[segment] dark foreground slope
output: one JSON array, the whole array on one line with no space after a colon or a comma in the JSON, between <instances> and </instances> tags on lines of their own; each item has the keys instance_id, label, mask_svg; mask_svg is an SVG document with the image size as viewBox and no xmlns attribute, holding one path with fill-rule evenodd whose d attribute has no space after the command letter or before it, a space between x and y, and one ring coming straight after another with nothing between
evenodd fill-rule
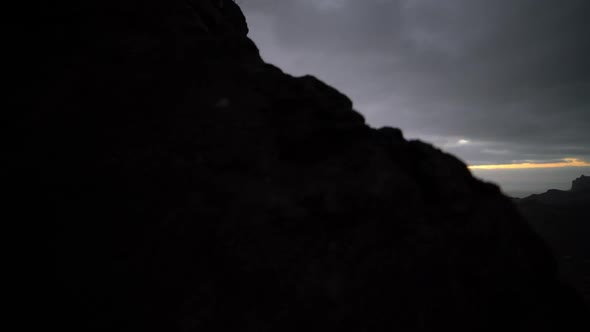
<instances>
[{"instance_id":1,"label":"dark foreground slope","mask_svg":"<svg viewBox=\"0 0 590 332\"><path fill-rule=\"evenodd\" d=\"M558 260L561 273L568 280L584 295L586 302L590 304L590 177L582 176L572 182L572 188L566 191L558 190L550 190L542 194L537 194L521 199L516 199L517 205L534 229L550 246Z\"/></svg>"},{"instance_id":2,"label":"dark foreground slope","mask_svg":"<svg viewBox=\"0 0 590 332\"><path fill-rule=\"evenodd\" d=\"M41 10L47 21L39 32L37 59L42 66L32 91L35 106L19 126L19 161L27 176L21 185L29 191L25 215L47 224L55 262L49 274L53 277L51 304L45 309L56 309L51 322L61 330L92 331L444 331L493 331L513 329L528 331L581 331L585 313L578 296L557 280L554 265L547 248L522 220L510 200L499 193L498 187L475 180L462 162L426 144L404 140L399 129L370 129L345 96L312 77L292 77L261 61L256 47L246 36L247 26L239 8L232 1L146 0L86 2L70 7L53 4Z\"/></svg>"}]
</instances>

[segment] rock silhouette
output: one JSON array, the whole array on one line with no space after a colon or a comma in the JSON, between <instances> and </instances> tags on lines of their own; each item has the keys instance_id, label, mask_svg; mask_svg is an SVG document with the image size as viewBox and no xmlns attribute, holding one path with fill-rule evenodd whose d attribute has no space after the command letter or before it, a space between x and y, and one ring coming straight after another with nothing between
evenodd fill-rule
<instances>
[{"instance_id":1,"label":"rock silhouette","mask_svg":"<svg viewBox=\"0 0 590 332\"><path fill-rule=\"evenodd\" d=\"M550 246L558 260L560 268L560 273L584 295L587 304L590 304L590 244L588 240L590 236L590 184L589 177L583 175L573 181L571 189L566 191L553 189L541 194L537 194L515 200L519 209L536 231Z\"/></svg>"},{"instance_id":2,"label":"rock silhouette","mask_svg":"<svg viewBox=\"0 0 590 332\"><path fill-rule=\"evenodd\" d=\"M558 279L553 259L543 241L526 224L509 198L502 195L496 186L476 180L461 161L421 141L406 141L398 128L370 129L347 97L312 76L293 77L262 61L255 45L247 36L247 24L239 8L233 1L183 0L107 0L53 5L41 9L37 57L40 68L31 90L33 107L19 124L19 162L28 179L21 186L30 189L24 214L50 225L50 250L55 257L52 309L56 310L51 323L62 330L91 331L388 331L495 331L509 329L544 331L573 331L584 327L586 311L579 297Z\"/></svg>"},{"instance_id":3,"label":"rock silhouette","mask_svg":"<svg viewBox=\"0 0 590 332\"><path fill-rule=\"evenodd\" d=\"M572 182L572 186L571 191L574 192L585 192L590 191L590 176L588 176L582 175L582 176L576 179Z\"/></svg>"}]
</instances>

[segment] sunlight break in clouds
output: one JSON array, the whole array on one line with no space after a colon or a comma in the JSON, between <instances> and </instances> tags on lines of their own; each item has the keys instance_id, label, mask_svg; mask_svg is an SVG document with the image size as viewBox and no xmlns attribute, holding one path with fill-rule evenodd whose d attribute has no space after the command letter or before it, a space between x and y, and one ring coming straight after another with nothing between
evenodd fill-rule
<instances>
[{"instance_id":1,"label":"sunlight break in clouds","mask_svg":"<svg viewBox=\"0 0 590 332\"><path fill-rule=\"evenodd\" d=\"M577 167L586 167L590 166L588 162L574 158L565 158L562 162L552 163L527 163L509 164L487 165L477 165L469 166L470 169L475 170L491 170L514 169L541 169L554 168Z\"/></svg>"}]
</instances>

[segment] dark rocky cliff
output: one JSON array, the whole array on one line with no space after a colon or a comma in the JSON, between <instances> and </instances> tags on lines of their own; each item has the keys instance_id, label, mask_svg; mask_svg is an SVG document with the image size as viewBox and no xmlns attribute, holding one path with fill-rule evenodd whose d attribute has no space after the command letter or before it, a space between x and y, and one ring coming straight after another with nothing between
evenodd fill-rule
<instances>
[{"instance_id":1,"label":"dark rocky cliff","mask_svg":"<svg viewBox=\"0 0 590 332\"><path fill-rule=\"evenodd\" d=\"M544 331L575 331L584 321L586 312L576 294L557 280L553 261L545 245L527 226L509 199L500 194L498 187L475 180L461 161L422 142L405 140L397 128L368 128L347 97L313 77L293 77L262 61L254 44L247 37L246 19L233 1L183 0L108 0L67 6L54 4L41 8L36 57L40 68L32 90L34 106L19 124L19 169L27 174L22 186L28 188L26 216L49 224L55 293L52 320L60 330L93 331L392 331L495 331L509 329Z\"/></svg>"}]
</instances>

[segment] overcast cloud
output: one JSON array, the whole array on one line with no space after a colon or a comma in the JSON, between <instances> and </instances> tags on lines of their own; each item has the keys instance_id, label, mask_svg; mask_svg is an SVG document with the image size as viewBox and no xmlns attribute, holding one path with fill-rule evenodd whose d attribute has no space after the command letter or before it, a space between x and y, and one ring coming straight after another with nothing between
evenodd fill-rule
<instances>
[{"instance_id":1,"label":"overcast cloud","mask_svg":"<svg viewBox=\"0 0 590 332\"><path fill-rule=\"evenodd\" d=\"M299 0L240 0L251 30L250 37L257 43L265 60L294 75L313 74L350 96L358 110L373 127L392 126L401 128L407 136L429 141L461 157L470 164L505 163L532 160L546 161L567 158L590 160L590 4L587 0Z\"/></svg>"}]
</instances>

